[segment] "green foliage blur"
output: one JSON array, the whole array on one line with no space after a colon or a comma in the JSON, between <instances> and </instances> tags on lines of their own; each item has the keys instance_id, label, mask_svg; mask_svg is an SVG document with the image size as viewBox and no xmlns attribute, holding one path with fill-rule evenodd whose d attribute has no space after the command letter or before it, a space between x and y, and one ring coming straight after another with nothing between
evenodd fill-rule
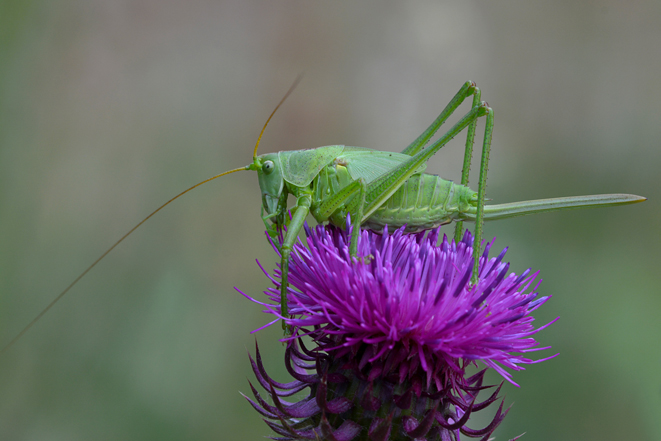
<instances>
[{"instance_id":1,"label":"green foliage blur","mask_svg":"<svg viewBox=\"0 0 661 441\"><path fill-rule=\"evenodd\" d=\"M556 196L619 192L646 195L649 201L633 206L547 214L486 224L485 237L497 237L495 252L508 245L512 270L541 269L541 294L554 296L537 314L540 326L560 315L560 321L538 335L539 340L561 356L513 375L520 388L505 384L506 405L515 404L496 434L502 441L526 432L525 440L658 440L661 432L660 203L661 2L655 1L529 2L515 1L322 2L234 0L230 1L5 0L0 5L0 344L5 344L105 249L156 207L184 189L219 172L248 164L263 122L299 72L304 81L271 122L259 152L344 144L399 151L427 127L466 79L476 81L495 113L495 128L487 196L496 203ZM269 284L255 263L255 257L272 269L276 258L264 238L256 176L239 172L203 186L162 211L107 257L10 350L0 356L0 440L258 440L271 433L241 395L252 378L246 351L255 351L252 331L269 319L232 287L258 297ZM268 369L279 381L290 381L283 368L279 325L256 334ZM427 170L458 181L463 147L459 138L431 160Z\"/></svg>"}]
</instances>

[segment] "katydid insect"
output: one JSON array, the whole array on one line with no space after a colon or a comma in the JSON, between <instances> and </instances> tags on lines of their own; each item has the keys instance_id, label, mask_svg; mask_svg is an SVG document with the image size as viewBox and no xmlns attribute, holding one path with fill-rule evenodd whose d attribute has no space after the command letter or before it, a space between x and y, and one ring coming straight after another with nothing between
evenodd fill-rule
<instances>
[{"instance_id":1,"label":"katydid insect","mask_svg":"<svg viewBox=\"0 0 661 441\"><path fill-rule=\"evenodd\" d=\"M342 228L346 227L346 218L350 215L353 231L363 228L380 230L386 225L394 228L405 226L407 232L418 232L456 221L455 240L461 240L463 221L474 221L474 258L471 282L477 283L483 221L492 220L565 209L629 204L645 201L644 197L625 194L594 195L535 200L485 206L486 177L493 129L493 110L481 98L480 89L472 82L466 82L432 124L416 139L400 153L337 145L294 151L285 151L257 156L257 150L262 136L270 120L298 83L298 78L268 118L258 138L250 164L209 178L180 193L155 210L117 241L86 269L7 345L0 352L8 349L88 272L123 240L155 214L171 202L200 185L225 175L239 171L256 170L262 195L262 217L269 235L275 238L286 224L288 229L280 246L282 279L281 298L281 316L288 316L286 299L288 267L291 250L309 213L320 223L327 222ZM435 153L466 128L467 133L461 183L457 184L425 172L426 163ZM477 120L482 117L486 119L477 193L467 187ZM431 145L426 145L443 124L465 100L472 96L472 108L454 126ZM290 194L297 198L290 220L285 216L288 211L287 199ZM357 258L357 246L358 234L351 234L350 255Z\"/></svg>"},{"instance_id":2,"label":"katydid insect","mask_svg":"<svg viewBox=\"0 0 661 441\"><path fill-rule=\"evenodd\" d=\"M477 283L483 222L492 220L565 209L628 204L645 201L644 197L625 194L592 195L527 201L495 205L485 205L486 178L494 121L494 111L481 98L480 89L471 81L465 83L433 123L416 139L400 153L387 152L337 145L306 150L286 151L258 156L254 153L252 163L245 169L257 171L262 197L265 223L270 219L275 227L270 234L283 225L287 208L287 198L290 193L296 198L296 205L281 246L281 316L287 317L287 278L290 252L309 212L319 223L328 222L343 229L350 214L353 231L363 228L380 230L386 225L396 228L406 226L406 232L418 232L456 221L455 240L460 241L465 220L475 221L472 284ZM457 184L434 175L424 173L426 163L435 153L467 127L467 133L461 183ZM477 119L484 116L486 120L477 193L467 187ZM425 146L452 113L470 96L473 97L471 109L453 127L430 146ZM356 257L358 235L353 233L350 243L350 255Z\"/></svg>"}]
</instances>

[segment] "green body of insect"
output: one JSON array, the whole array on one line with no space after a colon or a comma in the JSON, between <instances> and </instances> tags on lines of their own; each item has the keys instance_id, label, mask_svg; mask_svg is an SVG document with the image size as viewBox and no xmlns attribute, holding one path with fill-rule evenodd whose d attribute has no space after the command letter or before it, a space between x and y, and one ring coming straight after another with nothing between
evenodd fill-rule
<instances>
[{"instance_id":1,"label":"green body of insect","mask_svg":"<svg viewBox=\"0 0 661 441\"><path fill-rule=\"evenodd\" d=\"M466 187L424 172L422 167L411 176L380 206L369 215L365 215L361 227L380 231L387 225L393 228L405 227L406 232L418 232L457 220L471 209L477 207L477 193ZM337 226L345 225L348 212L346 204L340 207L326 219L325 213L320 213L314 201L320 201L329 195L338 193L353 181L363 178L367 186L382 174L389 171L386 167L395 168L411 157L404 154L375 151L353 147L344 147L343 151L330 165L323 168L313 182L314 196L311 212L318 222L328 221Z\"/></svg>"},{"instance_id":2,"label":"green body of insect","mask_svg":"<svg viewBox=\"0 0 661 441\"><path fill-rule=\"evenodd\" d=\"M475 246L472 282L477 282L483 221L557 210L605 205L619 205L645 201L644 197L622 194L580 196L484 206L486 178L493 125L493 109L480 100L480 90L471 82L467 82L429 128L400 154L338 145L306 150L286 151L253 157L253 162L244 169L257 171L262 194L263 218L269 232L273 237L284 224L288 195L293 195L297 201L281 247L282 294L281 315L287 317L287 277L290 253L307 215L311 213L318 222L329 222L340 227L345 227L347 215L351 215L353 231L363 228L380 230L386 225L397 228L406 225L407 232L418 232L457 220L455 240L461 239L463 220L475 221ZM427 160L465 128L468 128L461 185L424 172ZM476 122L482 116L486 116L486 122L477 193L467 187ZM443 123L468 96L474 96L471 110L446 133L430 146L425 146ZM358 234L352 234L349 250L352 256L356 257ZM267 219L275 225L268 226Z\"/></svg>"},{"instance_id":3,"label":"green body of insect","mask_svg":"<svg viewBox=\"0 0 661 441\"><path fill-rule=\"evenodd\" d=\"M376 179L399 166L412 157L399 153L383 152L356 147L340 146L328 146L315 149L296 151L286 151L261 156L257 159L267 166L258 174L263 201L263 207L267 214L263 220L273 219L276 226L281 225L283 215L287 209L286 200L289 193L298 199L303 198L303 205L319 223L326 222L344 228L351 207L356 211L358 202L353 200L359 197L363 186L367 189ZM362 227L380 231L386 225L396 228L406 226L406 232L417 232L459 219L477 206L477 193L466 187L430 174L422 173L423 165L400 186L384 203L367 213L363 212ZM322 166L317 165L309 171L312 179L304 174L291 175L291 162L305 162L306 157L321 160Z\"/></svg>"}]
</instances>

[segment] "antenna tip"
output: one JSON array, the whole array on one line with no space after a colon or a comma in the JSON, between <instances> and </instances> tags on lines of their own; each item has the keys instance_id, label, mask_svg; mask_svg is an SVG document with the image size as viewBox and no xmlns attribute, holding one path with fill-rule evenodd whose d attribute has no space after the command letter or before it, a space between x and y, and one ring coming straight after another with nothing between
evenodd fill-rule
<instances>
[{"instance_id":1,"label":"antenna tip","mask_svg":"<svg viewBox=\"0 0 661 441\"><path fill-rule=\"evenodd\" d=\"M287 98L293 91L296 87L302 78L302 74L299 74L296 78L294 82L281 100L272 112L268 118L259 136L253 152L253 160L255 160L257 156L257 151L262 137L267 126L271 119L278 109L284 102Z\"/></svg>"}]
</instances>

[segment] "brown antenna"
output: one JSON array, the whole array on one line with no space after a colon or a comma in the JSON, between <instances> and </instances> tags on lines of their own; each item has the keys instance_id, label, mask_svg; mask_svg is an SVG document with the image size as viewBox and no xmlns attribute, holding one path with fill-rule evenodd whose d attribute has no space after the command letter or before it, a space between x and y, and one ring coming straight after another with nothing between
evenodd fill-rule
<instances>
[{"instance_id":1,"label":"brown antenna","mask_svg":"<svg viewBox=\"0 0 661 441\"><path fill-rule=\"evenodd\" d=\"M6 351L17 341L38 321L74 286L94 267L114 249L118 245L149 219L166 206L181 196L194 189L208 182L225 175L239 171L248 170L247 166L231 170L212 177L201 182L185 190L172 198L152 212L117 241L89 266L47 306L15 337L0 351L0 355Z\"/></svg>"}]
</instances>

